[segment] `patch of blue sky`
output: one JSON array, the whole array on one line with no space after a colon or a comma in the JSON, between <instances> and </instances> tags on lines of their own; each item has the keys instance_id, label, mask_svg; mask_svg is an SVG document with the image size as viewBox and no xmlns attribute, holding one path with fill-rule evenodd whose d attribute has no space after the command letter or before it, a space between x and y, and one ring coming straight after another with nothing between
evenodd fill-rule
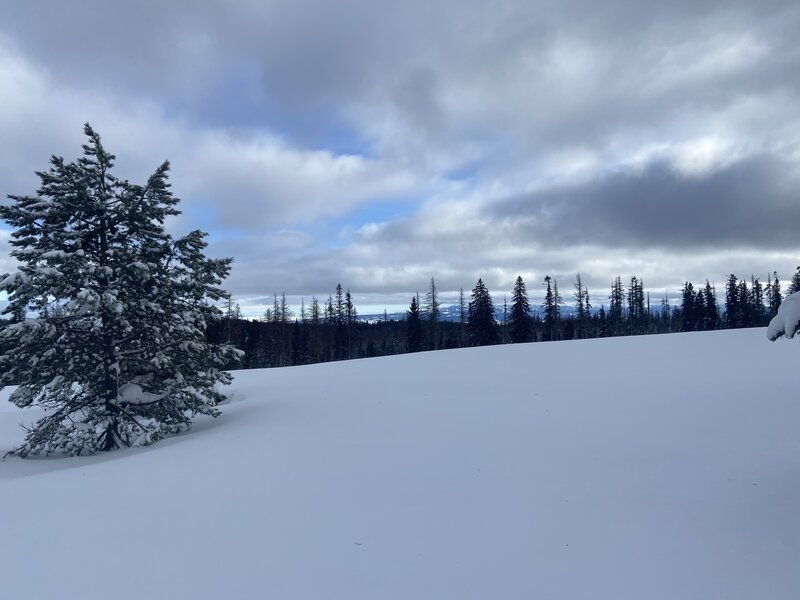
<instances>
[{"instance_id":1,"label":"patch of blue sky","mask_svg":"<svg viewBox=\"0 0 800 600\"><path fill-rule=\"evenodd\" d=\"M223 223L219 216L219 208L202 199L192 198L181 203L180 207L185 217L192 223L192 227L207 232L209 241L218 241L228 239L236 239L244 236L246 232L242 229L233 227L226 227Z\"/></svg>"},{"instance_id":2,"label":"patch of blue sky","mask_svg":"<svg viewBox=\"0 0 800 600\"><path fill-rule=\"evenodd\" d=\"M224 70L224 76L216 80L199 103L195 98L179 99L177 109L187 109L207 125L238 131L245 135L255 130L263 130L284 140L289 144L307 150L322 150L337 154L371 156L371 146L356 130L342 112L339 106L328 101L305 98L300 100L282 97L271 93L258 63L254 61L241 61Z\"/></svg>"},{"instance_id":3,"label":"patch of blue sky","mask_svg":"<svg viewBox=\"0 0 800 600\"><path fill-rule=\"evenodd\" d=\"M357 228L370 223L377 223L395 220L410 216L421 204L422 199L418 197L404 197L391 199L377 200L363 205L341 219L339 226L347 225Z\"/></svg>"},{"instance_id":4,"label":"patch of blue sky","mask_svg":"<svg viewBox=\"0 0 800 600\"><path fill-rule=\"evenodd\" d=\"M360 156L366 158L375 158L371 142L355 128L341 113L340 109L335 106L321 104L310 108L297 115L291 115L283 121L281 126L284 137L308 150L316 150L327 151L335 155L345 155Z\"/></svg>"},{"instance_id":5,"label":"patch of blue sky","mask_svg":"<svg viewBox=\"0 0 800 600\"><path fill-rule=\"evenodd\" d=\"M167 117L179 118L188 116L206 126L236 129L240 129L244 132L254 128L263 127L274 130L281 121L275 108L276 102L270 96L257 62L252 60L240 60L216 71L220 75L207 83L199 94L196 89L188 95L179 91L168 96L159 98L158 102Z\"/></svg>"},{"instance_id":6,"label":"patch of blue sky","mask_svg":"<svg viewBox=\"0 0 800 600\"><path fill-rule=\"evenodd\" d=\"M480 172L480 168L479 163L472 163L462 165L455 169L450 171L446 174L446 178L450 181L468 183L474 183L478 179Z\"/></svg>"},{"instance_id":7,"label":"patch of blue sky","mask_svg":"<svg viewBox=\"0 0 800 600\"><path fill-rule=\"evenodd\" d=\"M326 220L317 224L315 236L322 238L327 238L326 247L332 249L339 248L347 245L352 235L366 224L390 222L408 217L418 208L422 199L418 197L402 197L404 198L380 199L364 204L346 214L339 217Z\"/></svg>"},{"instance_id":8,"label":"patch of blue sky","mask_svg":"<svg viewBox=\"0 0 800 600\"><path fill-rule=\"evenodd\" d=\"M426 197L419 195L404 196L385 198L376 198L339 217L320 220L304 230L318 238L329 238L326 247L333 249L346 245L349 236L363 226L373 223L390 222L409 217L418 209ZM478 163L473 163L462 167L447 174L447 178L453 181L458 181L470 185L480 177L480 167Z\"/></svg>"}]
</instances>

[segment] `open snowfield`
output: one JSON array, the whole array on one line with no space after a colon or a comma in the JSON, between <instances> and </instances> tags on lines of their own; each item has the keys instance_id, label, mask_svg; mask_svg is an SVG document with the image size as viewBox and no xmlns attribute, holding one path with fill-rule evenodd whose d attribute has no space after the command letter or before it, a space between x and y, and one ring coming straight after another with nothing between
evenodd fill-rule
<instances>
[{"instance_id":1,"label":"open snowfield","mask_svg":"<svg viewBox=\"0 0 800 600\"><path fill-rule=\"evenodd\" d=\"M146 598L390 599L797 600L800 596L800 345L795 341L768 342L762 329L468 349L272 370L238 372L221 419L199 421L192 432L146 448L76 459L8 459L0 465L0 598L12 600ZM3 401L0 416L0 451L10 449L23 438L16 424L31 415Z\"/></svg>"}]
</instances>

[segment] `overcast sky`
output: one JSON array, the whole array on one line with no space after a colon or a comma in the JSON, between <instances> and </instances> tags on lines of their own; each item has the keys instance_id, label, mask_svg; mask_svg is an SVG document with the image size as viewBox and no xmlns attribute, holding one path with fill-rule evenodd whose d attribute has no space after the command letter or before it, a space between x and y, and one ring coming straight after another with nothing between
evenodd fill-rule
<instances>
[{"instance_id":1,"label":"overcast sky","mask_svg":"<svg viewBox=\"0 0 800 600\"><path fill-rule=\"evenodd\" d=\"M172 226L176 235L198 227L211 233L210 255L235 257L228 288L250 314L263 312L262 300L274 292L327 298L338 281L353 290L359 305L403 305L434 276L445 296L483 277L494 294L507 293L520 273L535 296L545 275L557 277L564 296L580 271L596 305L606 302L612 277L640 275L648 289L677 291L684 281L723 283L727 273L765 277L772 269L788 280L800 260L800 2L790 1L516 1L241 0L236 2L84 0L78 3L37 1L0 3L0 193L33 193L50 154L78 157L84 121L93 124L117 159L117 176L140 182L164 159L172 161L172 182L185 214ZM9 270L7 230L0 228L0 270Z\"/></svg>"}]
</instances>

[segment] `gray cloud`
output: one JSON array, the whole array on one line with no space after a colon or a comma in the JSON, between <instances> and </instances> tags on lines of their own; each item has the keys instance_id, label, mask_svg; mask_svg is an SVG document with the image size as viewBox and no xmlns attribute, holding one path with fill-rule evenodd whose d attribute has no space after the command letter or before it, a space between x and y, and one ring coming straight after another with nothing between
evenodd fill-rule
<instances>
[{"instance_id":1,"label":"gray cloud","mask_svg":"<svg viewBox=\"0 0 800 600\"><path fill-rule=\"evenodd\" d=\"M448 112L456 134L464 134L459 117L491 117L477 127L518 132L521 120L534 142L571 132L583 140L592 129L648 122L648 118L689 103L718 105L730 102L732 92L754 91L778 85L796 90L798 50L794 41L800 10L793 2L688 2L660 3L625 1L605 3L601 12L593 2L512 2L499 6L478 2L429 2L380 3L355 0L333 3L310 0L274 2L145 2L127 7L94 0L74 6L52 2L44 15L40 4L8 5L0 14L7 33L30 56L48 67L59 81L157 98L209 118L209 104L235 122L242 117L229 108L245 109L249 121L264 123L264 114L274 110L281 119L304 120L311 112L339 106L347 113L349 105L385 103L426 128Z\"/></svg>"},{"instance_id":2,"label":"gray cloud","mask_svg":"<svg viewBox=\"0 0 800 600\"><path fill-rule=\"evenodd\" d=\"M800 164L771 155L749 157L704 176L686 176L676 172L671 165L657 162L649 165L640 173L614 173L574 185L566 185L494 204L491 209L492 220L511 220L518 236L539 240L543 244L588 244L611 248L690 249L700 251L710 248L800 248L796 226L800 219Z\"/></svg>"},{"instance_id":3,"label":"gray cloud","mask_svg":"<svg viewBox=\"0 0 800 600\"><path fill-rule=\"evenodd\" d=\"M412 217L361 228L345 247L333 251L308 245L286 264L272 261L254 268L285 284L285 291L299 296L304 289L323 295L340 281L354 289L386 294L400 290L424 289L430 276L435 274L442 290L451 293L461 287L469 289L479 276L497 291L509 290L517 274L522 274L535 294L544 275L554 274L568 290L576 273L582 272L585 282L605 297L610 280L617 275L644 277L653 290L676 290L685 280L723 282L728 272L764 278L774 268L785 278L792 273L800 256L796 230L800 209L797 164L772 155L757 155L729 164L709 173L685 175L666 162L656 163L637 173L611 173L582 183L479 204L456 200L448 204L434 202ZM250 278L250 265L234 277Z\"/></svg>"},{"instance_id":4,"label":"gray cloud","mask_svg":"<svg viewBox=\"0 0 800 600\"><path fill-rule=\"evenodd\" d=\"M470 286L479 275L501 290L520 272L538 282L545 272L568 278L583 270L591 285L602 286L618 271L645 275L655 286L679 285L682 278L723 277L726 270L794 269L798 248L792 225L798 222L800 59L800 5L790 1L685 1L662 3L633 0L557 2L394 2L295 0L225 2L140 2L130 6L90 0L79 3L5 3L0 15L0 192L26 192L36 186L32 170L44 167L50 152L73 156L80 144L80 123L90 119L118 155L125 177L140 178L165 157L173 160L175 192L186 200L187 213L180 225L240 232L238 240L219 234L211 249L237 258L230 284L236 294L257 297L275 291L324 294L340 281L359 291L386 294L423 287L432 273L450 290ZM397 198L421 198L421 205L411 213L363 225L362 207ZM307 224L347 219L338 239L314 239Z\"/></svg>"}]
</instances>

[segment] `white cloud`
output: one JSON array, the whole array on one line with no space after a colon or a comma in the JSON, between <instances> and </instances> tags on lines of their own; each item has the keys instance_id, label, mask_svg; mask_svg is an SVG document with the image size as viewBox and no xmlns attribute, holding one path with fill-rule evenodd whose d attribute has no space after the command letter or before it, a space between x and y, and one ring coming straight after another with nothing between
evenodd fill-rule
<instances>
[{"instance_id":1,"label":"white cloud","mask_svg":"<svg viewBox=\"0 0 800 600\"><path fill-rule=\"evenodd\" d=\"M728 141L714 136L704 136L697 139L689 140L677 145L673 152L675 168L684 175L690 177L700 177L708 174L712 171L726 167L740 159L740 149Z\"/></svg>"},{"instance_id":2,"label":"white cloud","mask_svg":"<svg viewBox=\"0 0 800 600\"><path fill-rule=\"evenodd\" d=\"M254 131L246 135L169 116L154 103L114 97L92 89L72 89L59 86L50 79L46 71L30 63L6 44L0 44L0 150L5 159L0 166L0 176L9 193L31 193L38 186L32 170L46 168L46 158L53 153L72 159L80 153L82 123L89 120L102 137L107 148L118 156L118 175L134 180L142 179L166 158L172 162L174 192L186 200L201 199L215 209L218 224L247 229L293 225L322 217L340 216L367 202L411 194L422 187L414 172L373 158L298 147L268 131Z\"/></svg>"},{"instance_id":3,"label":"white cloud","mask_svg":"<svg viewBox=\"0 0 800 600\"><path fill-rule=\"evenodd\" d=\"M644 91L649 95L663 94L671 89L699 83L706 84L757 68L760 62L769 56L771 49L766 40L756 38L754 34L748 31L731 32L721 31L700 31L685 43L671 44L657 59L657 67L651 71L651 76L644 82Z\"/></svg>"},{"instance_id":4,"label":"white cloud","mask_svg":"<svg viewBox=\"0 0 800 600\"><path fill-rule=\"evenodd\" d=\"M411 173L362 156L352 155L336 155L328 151L313 151L291 148L284 142L269 135L257 135L244 139L216 131L195 133L186 131L178 139L193 146L190 152L178 147L173 149L175 168L174 184L184 190L184 195L215 199L221 223L249 229L275 225L303 223L317 218L342 215L366 202L394 197L412 192L420 185Z\"/></svg>"}]
</instances>

